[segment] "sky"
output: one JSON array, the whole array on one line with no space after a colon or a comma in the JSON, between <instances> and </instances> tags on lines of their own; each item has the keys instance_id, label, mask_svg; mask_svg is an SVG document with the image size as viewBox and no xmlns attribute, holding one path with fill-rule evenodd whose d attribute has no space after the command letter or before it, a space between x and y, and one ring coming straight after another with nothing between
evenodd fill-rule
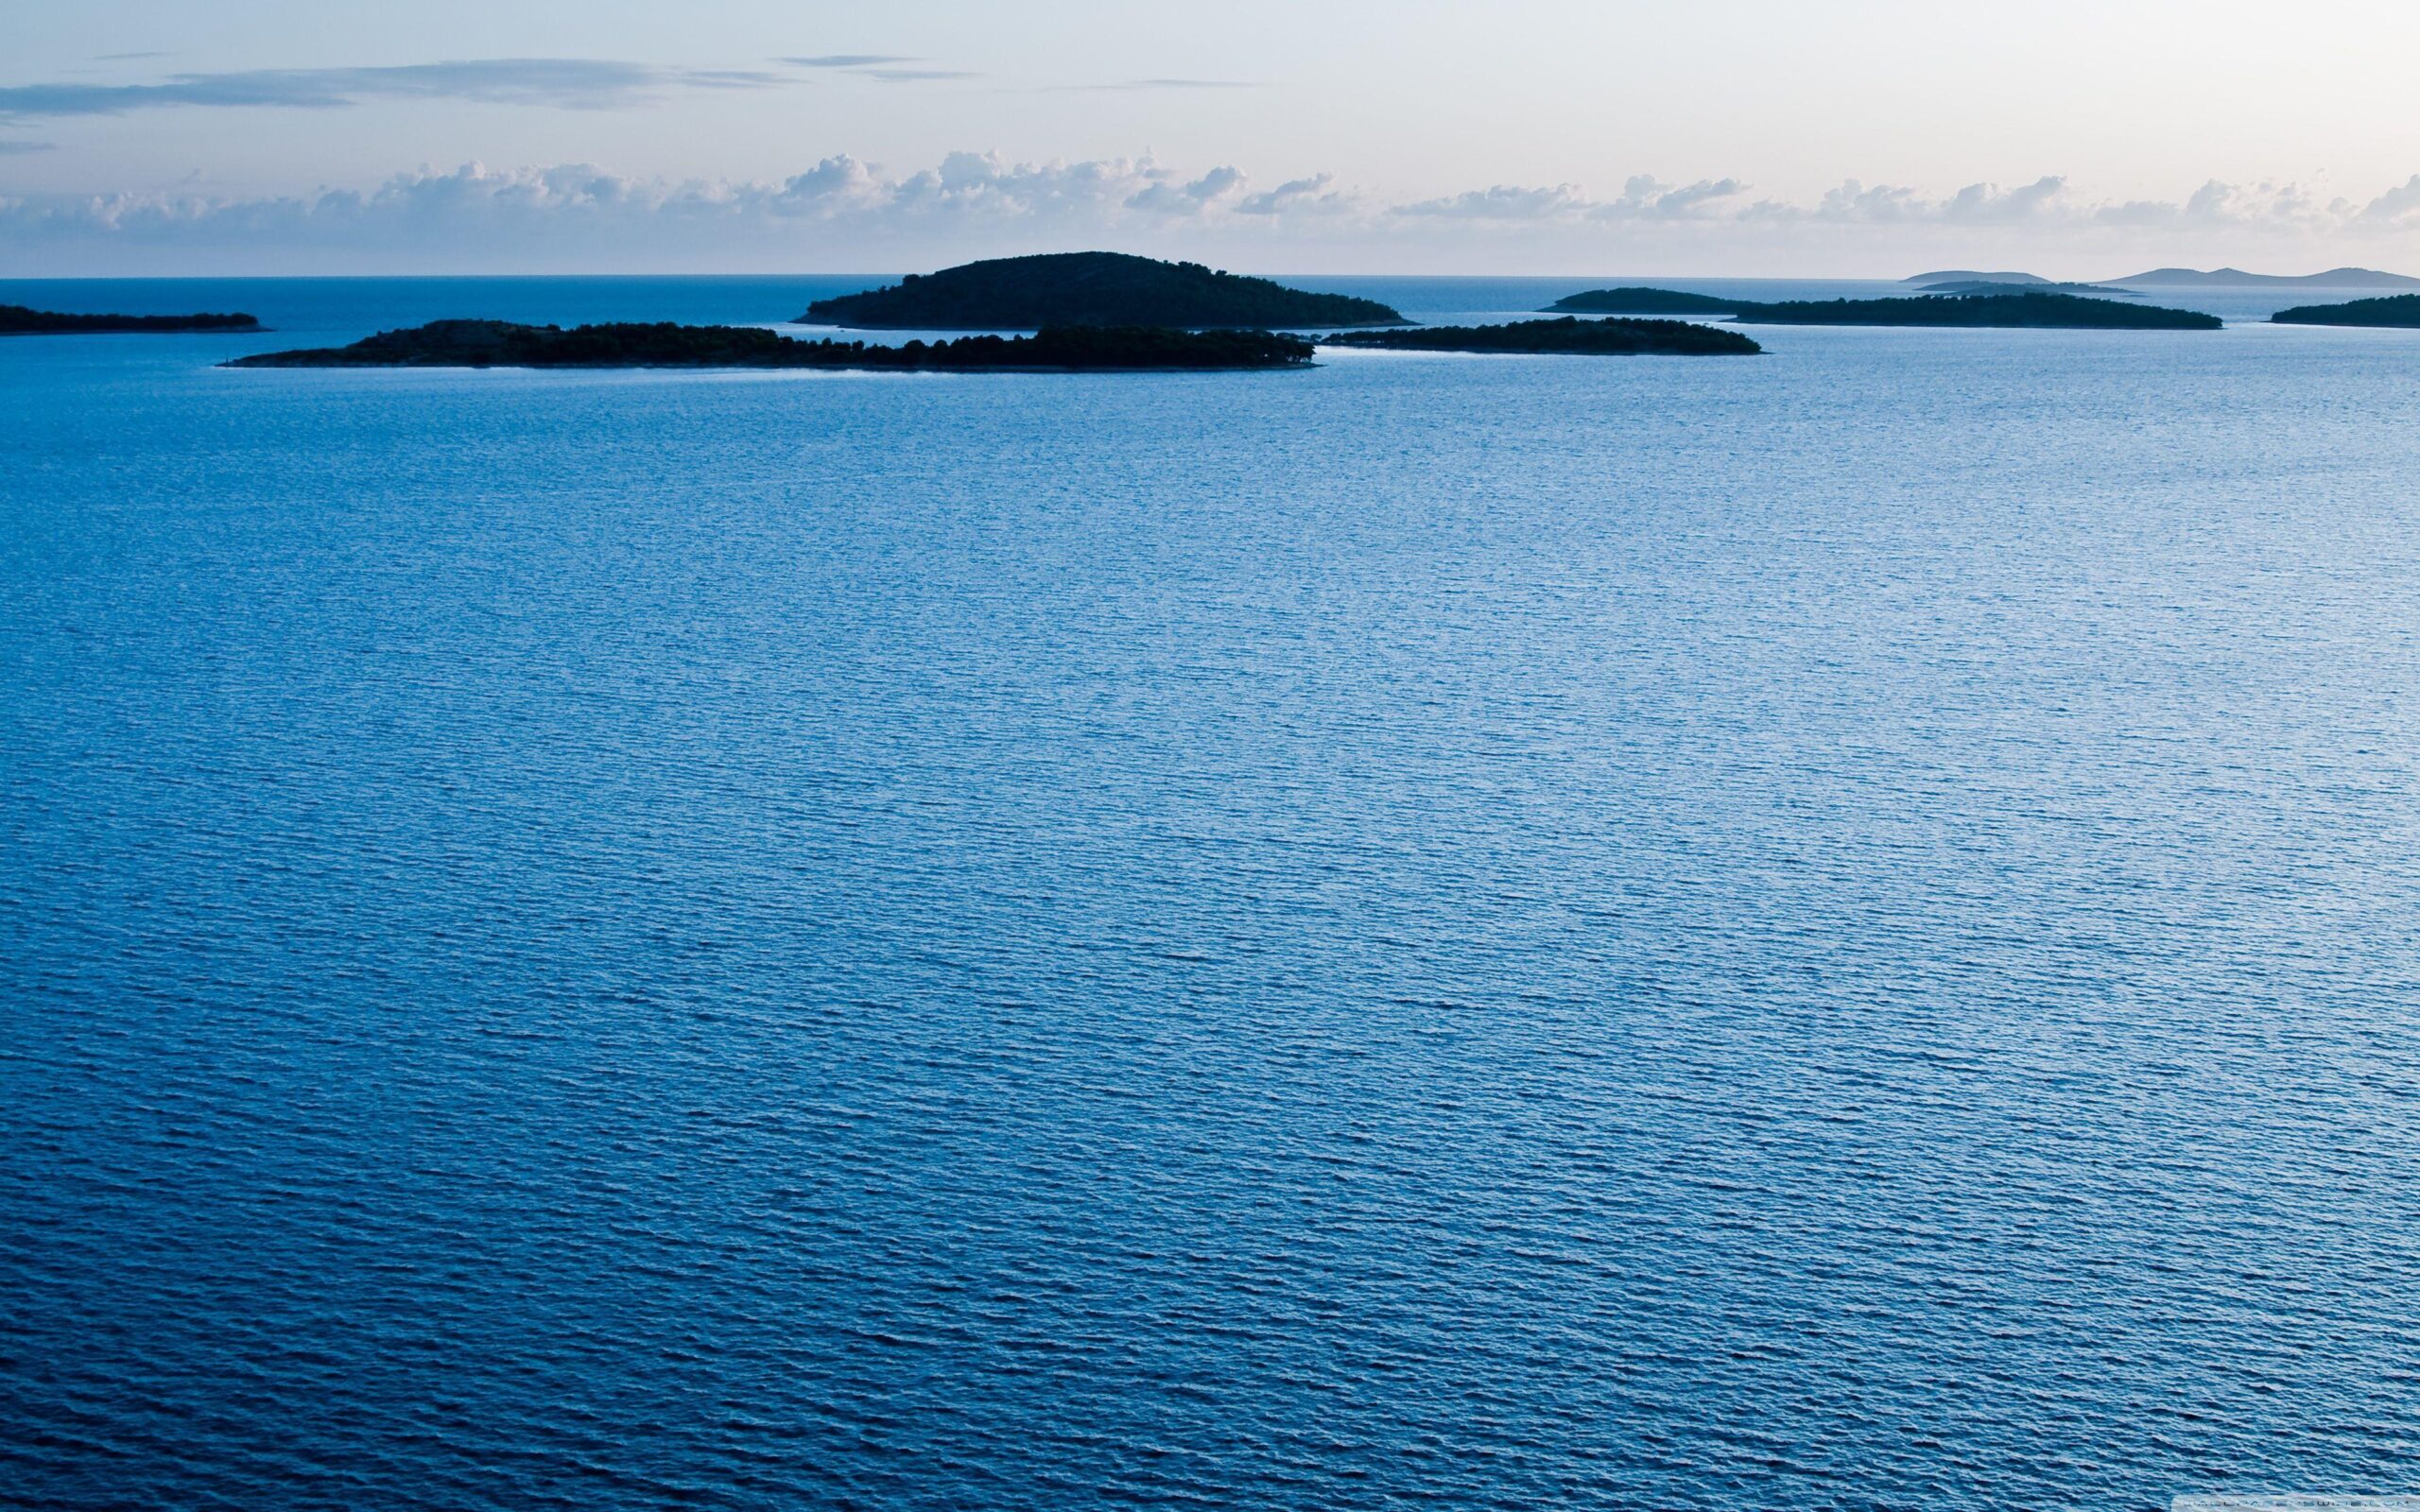
<instances>
[{"instance_id":1,"label":"sky","mask_svg":"<svg viewBox=\"0 0 2420 1512\"><path fill-rule=\"evenodd\" d=\"M1891 0L1502 1L1228 0L1215 7L959 0L686 0L683 3L288 0L0 0L0 274L581 271L893 272L1011 252L1096 247L1202 259L1254 271L1892 277L1944 267L2109 278L2167 263L2305 272L2349 262L2420 273L2420 126L2405 76L2420 45L2420 6L2346 1L1970 5Z\"/></svg>"}]
</instances>

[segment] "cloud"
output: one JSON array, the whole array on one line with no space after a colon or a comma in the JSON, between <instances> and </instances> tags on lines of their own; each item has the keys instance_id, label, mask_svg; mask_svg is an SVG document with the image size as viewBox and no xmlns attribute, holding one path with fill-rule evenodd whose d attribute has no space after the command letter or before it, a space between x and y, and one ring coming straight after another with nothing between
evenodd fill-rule
<instances>
[{"instance_id":1,"label":"cloud","mask_svg":"<svg viewBox=\"0 0 2420 1512\"><path fill-rule=\"evenodd\" d=\"M1744 192L1745 186L1736 179L1698 181L1685 186L1669 187L1651 179L1634 178L1626 188L1624 198L1612 208L1616 215L1624 212L1663 218L1685 218L1711 213Z\"/></svg>"},{"instance_id":2,"label":"cloud","mask_svg":"<svg viewBox=\"0 0 2420 1512\"><path fill-rule=\"evenodd\" d=\"M2358 211L2358 219L2366 224L2397 227L2408 226L2420 219L2420 175L2414 175L2404 183L2383 193Z\"/></svg>"},{"instance_id":3,"label":"cloud","mask_svg":"<svg viewBox=\"0 0 2420 1512\"><path fill-rule=\"evenodd\" d=\"M598 60L537 58L464 60L381 67L258 70L227 73L174 75L164 82L143 84L58 83L0 87L0 120L118 115L136 111L174 107L330 109L353 106L372 99L441 99L577 109L604 109L641 103L678 90L756 89L790 82L778 75L754 71L684 69Z\"/></svg>"},{"instance_id":4,"label":"cloud","mask_svg":"<svg viewBox=\"0 0 2420 1512\"><path fill-rule=\"evenodd\" d=\"M1712 215L1745 190L1737 179L1704 180L1678 187L1645 175L1628 179L1621 196L1599 200L1569 182L1549 187L1497 186L1396 207L1394 215L1480 221L1529 222L1561 220L1580 222L1639 219L1680 219Z\"/></svg>"},{"instance_id":5,"label":"cloud","mask_svg":"<svg viewBox=\"0 0 2420 1512\"><path fill-rule=\"evenodd\" d=\"M1183 215L1193 215L1222 200L1239 196L1246 181L1244 174L1230 165L1214 169L1199 179L1181 186L1156 181L1130 196L1123 203L1126 209Z\"/></svg>"},{"instance_id":6,"label":"cloud","mask_svg":"<svg viewBox=\"0 0 2420 1512\"><path fill-rule=\"evenodd\" d=\"M2090 277L2146 261L2327 266L2319 260L2420 261L2420 174L2366 200L2323 199L2294 183L2209 181L2174 199L2089 198L2055 175L2009 189L1979 182L1945 194L1850 180L1813 198L1754 197L1736 177L1674 182L1638 174L1605 195L1578 184L1499 185L1415 199L1378 198L1316 173L1258 189L1240 164L1185 173L1143 157L1020 163L992 153L954 152L928 168L902 172L835 153L786 178L764 181L631 178L586 164L401 173L373 187L249 199L172 193L0 198L0 271L195 272L906 268L1019 251L1099 247L1225 259L1240 266L1461 267L1830 272L1910 266L2018 266Z\"/></svg>"},{"instance_id":7,"label":"cloud","mask_svg":"<svg viewBox=\"0 0 2420 1512\"><path fill-rule=\"evenodd\" d=\"M1576 214L1589 203L1576 185L1564 184L1547 188L1530 188L1503 185L1398 206L1393 214L1409 216L1505 221L1536 220Z\"/></svg>"},{"instance_id":8,"label":"cloud","mask_svg":"<svg viewBox=\"0 0 2420 1512\"><path fill-rule=\"evenodd\" d=\"M1261 194L1243 197L1235 202L1236 213L1248 215L1269 216L1313 211L1331 214L1347 213L1358 203L1355 197L1334 189L1335 176L1323 173L1310 178L1289 180Z\"/></svg>"},{"instance_id":9,"label":"cloud","mask_svg":"<svg viewBox=\"0 0 2420 1512\"><path fill-rule=\"evenodd\" d=\"M1048 86L1050 92L1213 91L1256 89L1263 86L1254 81L1169 77L1155 77L1114 82Z\"/></svg>"},{"instance_id":10,"label":"cloud","mask_svg":"<svg viewBox=\"0 0 2420 1512\"><path fill-rule=\"evenodd\" d=\"M360 255L381 266L561 266L566 257L592 266L600 248L640 267L693 260L710 248L716 256L841 249L821 255L856 261L867 248L967 240L1053 248L1229 219L1249 180L1234 166L1187 177L1141 159L1016 163L993 154L959 152L923 171L890 176L849 155L830 155L804 171L774 183L629 179L585 164L496 170L474 163L449 173L400 173L371 191L332 190L306 197L217 199L171 194L0 198L0 254L75 245L126 251L271 253L292 264Z\"/></svg>"},{"instance_id":11,"label":"cloud","mask_svg":"<svg viewBox=\"0 0 2420 1512\"><path fill-rule=\"evenodd\" d=\"M2047 176L2031 184L2003 192L1995 184L1976 183L1960 190L1940 211L1943 219L1964 223L2009 224L2023 222L2053 208L2066 182L2059 176Z\"/></svg>"},{"instance_id":12,"label":"cloud","mask_svg":"<svg viewBox=\"0 0 2420 1512\"><path fill-rule=\"evenodd\" d=\"M29 154L55 150L56 144L46 141L26 140L0 140L0 156Z\"/></svg>"},{"instance_id":13,"label":"cloud","mask_svg":"<svg viewBox=\"0 0 2420 1512\"><path fill-rule=\"evenodd\" d=\"M964 79L983 77L977 73L954 69L900 67L895 65L922 62L922 59L904 55L836 54L803 57L785 57L775 60L802 68L840 71L891 84Z\"/></svg>"},{"instance_id":14,"label":"cloud","mask_svg":"<svg viewBox=\"0 0 2420 1512\"><path fill-rule=\"evenodd\" d=\"M1868 224L1893 224L1924 219L1929 208L1914 189L1889 185L1867 186L1853 179L1825 193L1807 218L1835 223ZM1789 218L1792 213L1792 207L1769 203L1758 207L1759 212L1774 218Z\"/></svg>"}]
</instances>

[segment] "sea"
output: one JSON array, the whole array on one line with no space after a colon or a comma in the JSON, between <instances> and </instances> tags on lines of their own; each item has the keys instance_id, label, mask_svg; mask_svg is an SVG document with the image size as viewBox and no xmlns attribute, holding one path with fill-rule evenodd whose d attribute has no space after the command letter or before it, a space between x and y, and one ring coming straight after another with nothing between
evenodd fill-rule
<instances>
[{"instance_id":1,"label":"sea","mask_svg":"<svg viewBox=\"0 0 2420 1512\"><path fill-rule=\"evenodd\" d=\"M453 317L786 323L873 277L0 283L0 301L52 308L257 314L262 335L0 338L0 1505L43 1509L2160 1509L2175 1495L2420 1491L2420 334L2261 323L2278 290L2167 290L2148 300L2227 316L2221 333L1754 328L1754 359L1327 352L1306 371L1167 374L226 370L224 359ZM1894 286L1677 280L1307 279L1432 321L1514 318L1609 281L1775 298L1903 293Z\"/></svg>"}]
</instances>

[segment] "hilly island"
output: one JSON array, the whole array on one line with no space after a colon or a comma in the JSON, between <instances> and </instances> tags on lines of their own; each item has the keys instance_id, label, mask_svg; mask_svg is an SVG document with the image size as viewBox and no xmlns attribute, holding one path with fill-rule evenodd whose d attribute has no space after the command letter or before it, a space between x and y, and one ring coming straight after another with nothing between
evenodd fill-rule
<instances>
[{"instance_id":1,"label":"hilly island","mask_svg":"<svg viewBox=\"0 0 2420 1512\"><path fill-rule=\"evenodd\" d=\"M1201 265L1106 252L1078 252L984 260L903 280L899 284L813 302L799 321L867 329L981 330L1071 325L1307 329L1408 324L1402 314L1375 301L1293 289L1266 279L1220 272Z\"/></svg>"},{"instance_id":2,"label":"hilly island","mask_svg":"<svg viewBox=\"0 0 2420 1512\"><path fill-rule=\"evenodd\" d=\"M1059 327L1014 338L985 335L930 343L914 339L897 346L791 339L763 328L630 323L562 327L456 318L376 335L347 346L266 353L237 358L224 365L236 368L493 367L577 369L689 368L923 371L1127 371L1283 369L1308 366L1314 352L1309 342L1263 331L1183 331L1161 328Z\"/></svg>"}]
</instances>

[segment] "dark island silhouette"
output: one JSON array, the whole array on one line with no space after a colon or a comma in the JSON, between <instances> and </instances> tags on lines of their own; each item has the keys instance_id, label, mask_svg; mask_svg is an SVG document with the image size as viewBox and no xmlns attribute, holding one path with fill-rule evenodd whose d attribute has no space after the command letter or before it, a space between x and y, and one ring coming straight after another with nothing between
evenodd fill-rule
<instances>
[{"instance_id":1,"label":"dark island silhouette","mask_svg":"<svg viewBox=\"0 0 2420 1512\"><path fill-rule=\"evenodd\" d=\"M2273 323L2356 327L2420 329L2420 293L2317 305L2302 306L2278 311L2270 318Z\"/></svg>"},{"instance_id":2,"label":"dark island silhouette","mask_svg":"<svg viewBox=\"0 0 2420 1512\"><path fill-rule=\"evenodd\" d=\"M1053 327L1030 336L973 335L933 343L912 340L898 346L792 339L761 328L630 323L586 325L569 329L478 319L453 319L377 335L345 347L271 352L237 358L223 366L237 368L493 367L574 369L709 368L966 371L1004 370L1094 371L1249 369L1306 367L1314 354L1310 342L1264 331L1182 331L1164 328Z\"/></svg>"},{"instance_id":3,"label":"dark island silhouette","mask_svg":"<svg viewBox=\"0 0 2420 1512\"><path fill-rule=\"evenodd\" d=\"M237 313L210 313L184 315L72 314L38 310L15 304L0 304L0 335L101 334L127 333L169 334L201 332L251 332L263 329L254 316Z\"/></svg>"},{"instance_id":4,"label":"dark island silhouette","mask_svg":"<svg viewBox=\"0 0 2420 1512\"><path fill-rule=\"evenodd\" d=\"M2197 312L2120 303L2111 300L2031 290L2015 293L1744 304L1737 308L1738 319L1749 324L2136 330L2219 330L2224 324L2219 318Z\"/></svg>"},{"instance_id":5,"label":"dark island silhouette","mask_svg":"<svg viewBox=\"0 0 2420 1512\"><path fill-rule=\"evenodd\" d=\"M868 329L1018 330L1067 325L1140 327L1289 329L1409 324L1401 313L1372 300L1292 289L1266 279L1217 271L1197 263L1172 263L1119 253L1080 252L994 259L966 264L874 290L814 301L799 321Z\"/></svg>"},{"instance_id":6,"label":"dark island silhouette","mask_svg":"<svg viewBox=\"0 0 2420 1512\"><path fill-rule=\"evenodd\" d=\"M1512 353L1728 355L1755 354L1763 350L1757 343L1737 332L1681 321L1653 319L1582 319L1567 316L1561 318L1472 327L1425 327L1402 330L1337 332L1321 338L1321 345L1401 351Z\"/></svg>"},{"instance_id":7,"label":"dark island silhouette","mask_svg":"<svg viewBox=\"0 0 2420 1512\"><path fill-rule=\"evenodd\" d=\"M1728 312L1742 323L1761 324L2162 330L2216 330L2224 324L2217 318L2196 312L2121 303L2110 299L2087 298L2031 286L2014 287L1990 292L1878 299L1769 302L1708 300L1714 310ZM1607 290L1640 303L1650 295L1692 301L1705 298L1665 289Z\"/></svg>"},{"instance_id":8,"label":"dark island silhouette","mask_svg":"<svg viewBox=\"0 0 2420 1512\"><path fill-rule=\"evenodd\" d=\"M1660 288L1631 286L1583 291L1561 298L1546 308L1545 313L1567 313L1632 315L1725 314L1737 310L1740 301Z\"/></svg>"}]
</instances>

